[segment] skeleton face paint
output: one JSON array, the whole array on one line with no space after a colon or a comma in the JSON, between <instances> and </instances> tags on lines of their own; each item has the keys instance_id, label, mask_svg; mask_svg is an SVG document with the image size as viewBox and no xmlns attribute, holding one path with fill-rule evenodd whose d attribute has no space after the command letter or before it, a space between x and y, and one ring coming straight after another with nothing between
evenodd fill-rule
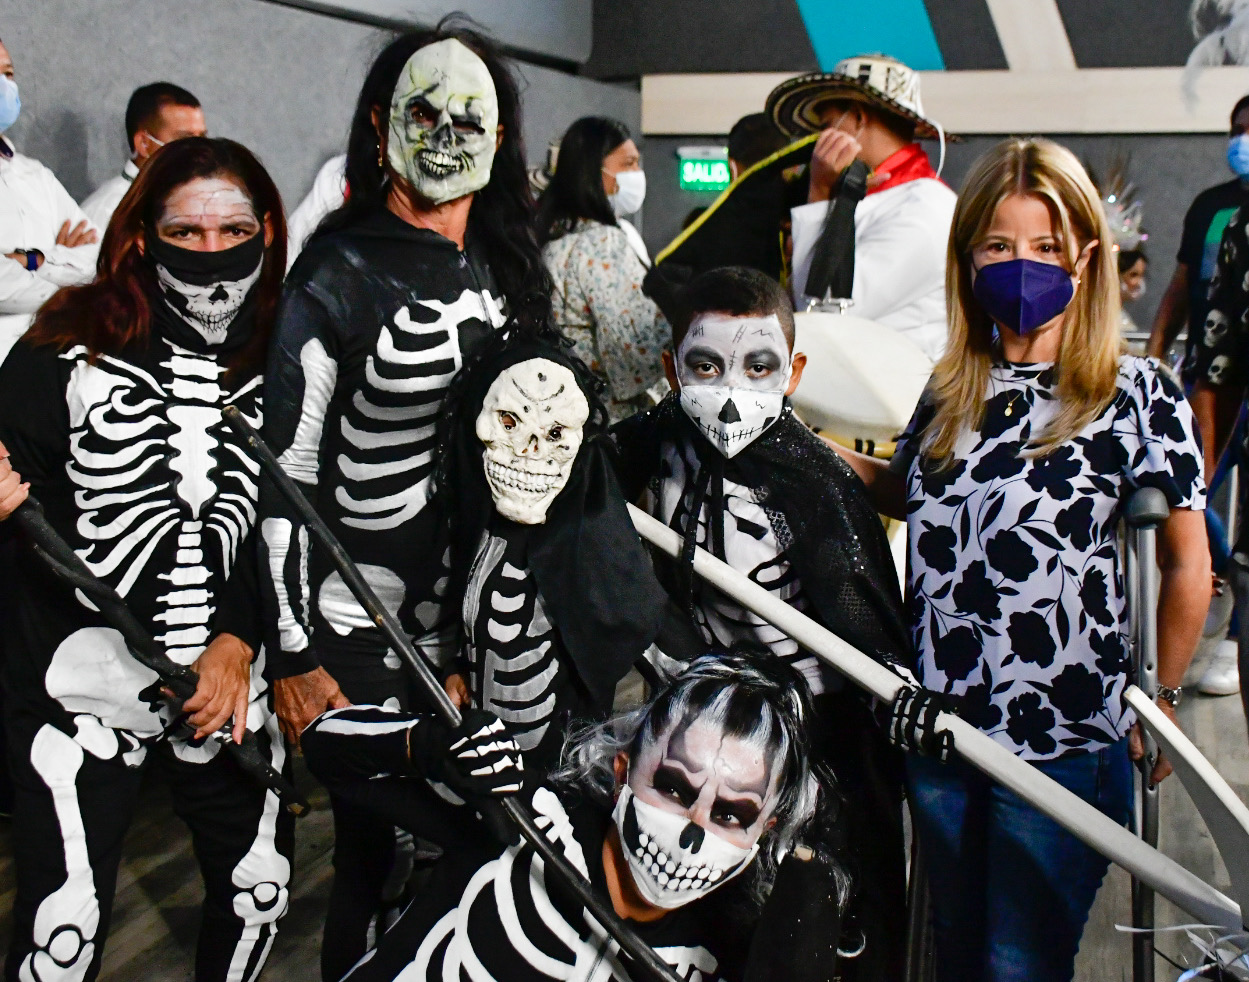
<instances>
[{"instance_id":1,"label":"skeleton face paint","mask_svg":"<svg viewBox=\"0 0 1249 982\"><path fill-rule=\"evenodd\" d=\"M157 225L159 235L148 235L146 243L147 256L153 262L161 291L169 308L192 330L192 347L220 347L227 339L232 323L261 273L264 249L264 238L250 198L233 182L217 178L197 178L176 188L167 199ZM188 248L176 243L199 244L227 245L220 250Z\"/></svg>"},{"instance_id":2,"label":"skeleton face paint","mask_svg":"<svg viewBox=\"0 0 1249 982\"><path fill-rule=\"evenodd\" d=\"M791 374L792 360L778 317L734 317L716 313L697 314L679 347L676 360L682 408L709 441L727 457L733 457L752 442L779 418Z\"/></svg>"},{"instance_id":3,"label":"skeleton face paint","mask_svg":"<svg viewBox=\"0 0 1249 982\"><path fill-rule=\"evenodd\" d=\"M616 802L614 817L633 880L644 899L655 906L671 909L696 900L740 873L753 860L778 798L767 755L759 745L725 735L718 722L698 718L674 724L664 736L645 748L631 764L629 779Z\"/></svg>"},{"instance_id":4,"label":"skeleton face paint","mask_svg":"<svg viewBox=\"0 0 1249 982\"><path fill-rule=\"evenodd\" d=\"M491 384L476 422L476 434L485 446L483 457L486 476L498 513L513 521L531 525L544 523L551 504L566 484L583 438L583 428L589 416L589 404L570 369L539 357L506 368Z\"/></svg>"},{"instance_id":5,"label":"skeleton face paint","mask_svg":"<svg viewBox=\"0 0 1249 982\"><path fill-rule=\"evenodd\" d=\"M392 97L387 154L391 166L411 184L419 195L437 205L479 190L488 183L495 152L498 122L498 101L493 81L483 60L458 40L448 39L420 48L405 64Z\"/></svg>"}]
</instances>

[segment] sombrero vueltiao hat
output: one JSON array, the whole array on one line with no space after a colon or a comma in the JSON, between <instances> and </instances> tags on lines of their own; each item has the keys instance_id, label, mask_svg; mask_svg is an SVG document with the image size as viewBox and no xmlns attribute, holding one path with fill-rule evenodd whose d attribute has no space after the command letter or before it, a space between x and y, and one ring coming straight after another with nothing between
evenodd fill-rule
<instances>
[{"instance_id":1,"label":"sombrero vueltiao hat","mask_svg":"<svg viewBox=\"0 0 1249 982\"><path fill-rule=\"evenodd\" d=\"M773 90L767 99L766 110L777 127L790 138L818 131L823 128L821 117L830 101L853 100L876 106L914 123L917 139L949 138L940 125L925 115L921 99L919 74L894 58L873 54L852 57L839 62L831 73L810 73L787 80Z\"/></svg>"}]
</instances>

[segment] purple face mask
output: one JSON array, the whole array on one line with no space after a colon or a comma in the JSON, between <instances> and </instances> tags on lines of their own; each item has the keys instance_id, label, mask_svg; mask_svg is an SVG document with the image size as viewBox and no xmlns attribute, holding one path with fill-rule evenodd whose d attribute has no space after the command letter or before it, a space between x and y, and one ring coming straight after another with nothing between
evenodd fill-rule
<instances>
[{"instance_id":1,"label":"purple face mask","mask_svg":"<svg viewBox=\"0 0 1249 982\"><path fill-rule=\"evenodd\" d=\"M1061 266L1027 259L1017 259L986 265L977 270L972 293L994 321L1023 336L1061 314L1071 302L1075 290L1071 274Z\"/></svg>"}]
</instances>

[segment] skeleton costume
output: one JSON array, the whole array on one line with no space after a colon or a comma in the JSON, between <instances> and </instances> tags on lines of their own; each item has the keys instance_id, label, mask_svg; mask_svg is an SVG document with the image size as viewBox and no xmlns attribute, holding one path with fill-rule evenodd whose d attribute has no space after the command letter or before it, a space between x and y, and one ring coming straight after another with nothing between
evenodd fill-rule
<instances>
[{"instance_id":1,"label":"skeleton costume","mask_svg":"<svg viewBox=\"0 0 1249 982\"><path fill-rule=\"evenodd\" d=\"M413 227L381 205L356 222L310 241L288 275L266 377L272 411L265 420L265 437L379 596L421 645L435 645L446 580L438 521L429 507L439 413L448 384L472 349L503 322L500 293L470 226L464 250L433 230ZM311 548L308 532L290 505L262 482L261 511L267 618L275 679L325 668L351 701L406 706L409 691L401 665L325 555ZM455 39L417 49L404 66L392 97L388 160L424 200L440 203L480 189L489 182L499 109L491 76L480 58ZM367 948L385 882L395 866L392 833L375 819L335 800L335 874L322 965L335 978Z\"/></svg>"},{"instance_id":2,"label":"skeleton costume","mask_svg":"<svg viewBox=\"0 0 1249 982\"><path fill-rule=\"evenodd\" d=\"M284 769L288 758L269 705L252 534L256 512L258 467L220 416L222 407L234 403L255 426L261 422L261 376L254 371L229 373L226 365L254 330L253 293L265 253L262 235L228 250L202 254L149 238L151 326L149 337L93 359L81 344L62 350L19 341L0 370L0 437L45 507L48 519L96 575L115 588L176 663L189 664L222 632L238 636L255 650L247 724L275 769ZM61 583L23 543L12 623L6 623L6 720L16 795L13 828L18 887L6 978L25 982L93 979L100 967L123 838L134 808L145 763L175 787L174 810L191 828L207 891L195 970L197 980L252 980L258 976L288 903L293 821L272 793L257 785L211 740L199 745L161 736L168 719L153 673L130 656L121 637L80 594Z\"/></svg>"},{"instance_id":3,"label":"skeleton costume","mask_svg":"<svg viewBox=\"0 0 1249 982\"><path fill-rule=\"evenodd\" d=\"M644 658L666 624L667 600L629 519L607 457L606 414L587 368L565 353L558 334L539 336L513 323L456 382L448 413L437 495L451 523L453 596L461 600L463 639L458 669L468 683L475 704L496 713L515 733L536 779L555 765L570 719L605 715L619 681L633 664ZM669 656L688 657L698 645L691 635L672 629L661 642Z\"/></svg>"},{"instance_id":4,"label":"skeleton costume","mask_svg":"<svg viewBox=\"0 0 1249 982\"><path fill-rule=\"evenodd\" d=\"M665 565L665 580L677 600L688 607L706 643L723 646L746 639L760 643L802 672L816 695L812 742L829 764L847 801L845 842L837 843L860 891L850 909L867 935L868 949L859 961L875 966L859 977L892 978L901 968L902 935L905 929L905 881L901 815L901 771L899 755L885 740L862 699L793 640L692 576L692 547L701 546L910 681L913 677L913 656L904 621L899 586L882 525L849 466L795 418L783 394L789 379L789 352L776 318L735 318L714 314L697 316L677 351L677 370L683 387L654 409L618 424L612 430L620 453L618 467L625 496L633 501L647 491L650 511L686 538L686 562ZM742 372L742 354L753 337L758 356L773 361L769 383L759 386ZM709 360L724 364L716 383L706 384L690 366Z\"/></svg>"}]
</instances>

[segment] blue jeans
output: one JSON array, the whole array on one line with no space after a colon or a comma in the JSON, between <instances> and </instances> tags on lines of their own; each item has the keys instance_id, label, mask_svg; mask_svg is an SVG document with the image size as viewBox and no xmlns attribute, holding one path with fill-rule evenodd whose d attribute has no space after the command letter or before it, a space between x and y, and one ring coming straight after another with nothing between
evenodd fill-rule
<instances>
[{"instance_id":1,"label":"blue jeans","mask_svg":"<svg viewBox=\"0 0 1249 982\"><path fill-rule=\"evenodd\" d=\"M1070 982L1074 973L1074 961L1087 916L1109 864L1107 860L1012 793L958 759L944 764L930 758L908 757L908 779L916 828L928 864L936 946L937 982ZM1121 824L1129 819L1132 797L1132 771L1125 738L1103 750L1035 764L1041 771Z\"/></svg>"}]
</instances>

